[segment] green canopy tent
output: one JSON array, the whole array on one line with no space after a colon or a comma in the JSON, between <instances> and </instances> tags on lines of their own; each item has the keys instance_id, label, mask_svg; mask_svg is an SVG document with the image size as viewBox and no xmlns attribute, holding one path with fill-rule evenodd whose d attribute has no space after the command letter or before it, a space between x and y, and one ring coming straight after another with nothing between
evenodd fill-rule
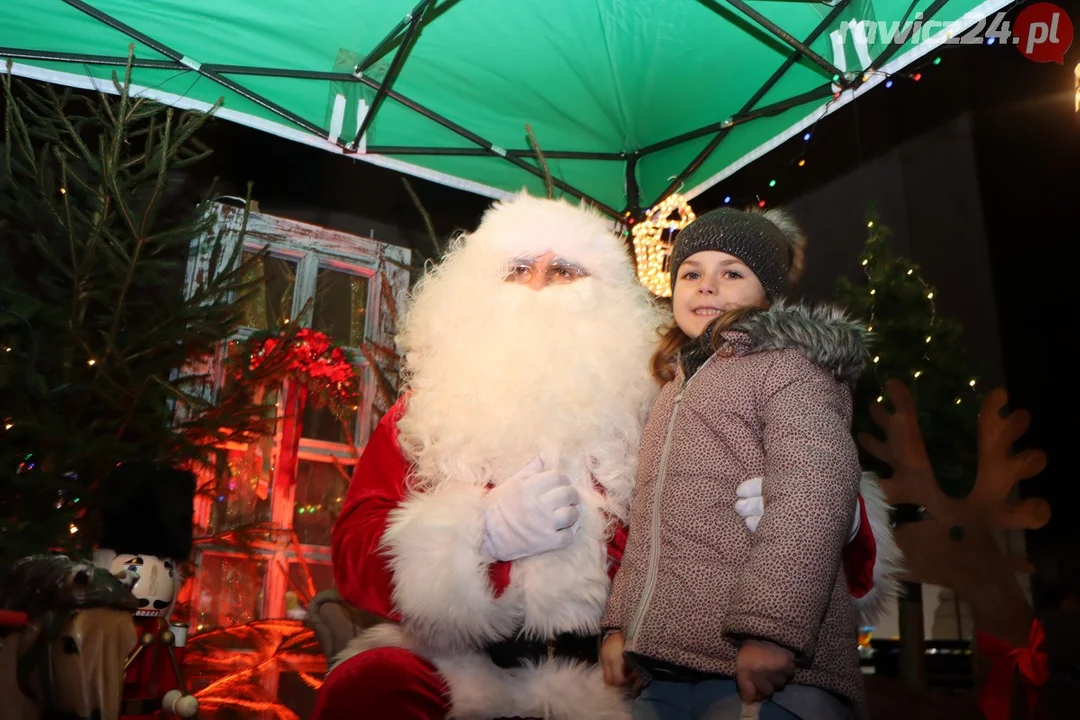
<instances>
[{"instance_id":1,"label":"green canopy tent","mask_svg":"<svg viewBox=\"0 0 1080 720\"><path fill-rule=\"evenodd\" d=\"M614 216L649 207L678 188L691 198L917 59L1005 6L1006 0L432 0L7 0L0 12L0 56L11 61L14 74L71 86L112 91L112 73L122 71L133 46L133 90L177 107L208 108L222 98L219 117L359 159L495 198L521 189L544 192L543 173L526 137L528 123L544 153L559 192L589 200Z\"/></svg>"}]
</instances>

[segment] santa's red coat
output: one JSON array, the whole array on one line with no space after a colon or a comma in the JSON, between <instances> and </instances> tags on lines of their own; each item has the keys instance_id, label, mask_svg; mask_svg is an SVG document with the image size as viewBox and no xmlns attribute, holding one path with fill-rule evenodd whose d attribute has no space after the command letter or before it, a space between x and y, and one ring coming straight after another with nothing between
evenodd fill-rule
<instances>
[{"instance_id":1,"label":"santa's red coat","mask_svg":"<svg viewBox=\"0 0 1080 720\"><path fill-rule=\"evenodd\" d=\"M409 493L406 480L411 466L398 445L397 424L405 407L401 401L390 410L374 432L360 458L332 538L333 569L338 591L346 602L359 609L427 635L427 642L436 641L443 630L449 643L475 641L472 649L483 662L477 649L497 638L502 628L508 636L517 627L505 624L498 601L513 585L520 561L485 563L476 550L454 544L470 537L470 527L481 527L474 496L421 499ZM424 660L408 650L413 644L408 631L382 629L356 645L357 653L338 662L322 687L313 720L351 720L360 706L373 717L442 718L448 710L451 693L458 711L463 703L483 709L482 685L499 684L502 671L486 667L486 677L469 680L479 668L460 661L462 647L448 646L445 655L455 660ZM859 503L863 519L857 536L845 551L845 568L852 594L860 598L873 588L876 545L864 504ZM570 620L598 622L603 602L589 604L582 593L568 591L564 601L551 596L551 613L561 613ZM606 541L607 581L617 571L626 539L626 527L615 526ZM566 682L599 682L598 672L566 678ZM500 688L509 693L525 694L520 686ZM580 584L597 584L597 577L584 577ZM619 710L595 717L621 717ZM488 691L494 706L500 692ZM521 705L497 712L515 713ZM485 572L484 588L476 573ZM591 689L606 696L602 686ZM484 607L473 613L474 603Z\"/></svg>"}]
</instances>

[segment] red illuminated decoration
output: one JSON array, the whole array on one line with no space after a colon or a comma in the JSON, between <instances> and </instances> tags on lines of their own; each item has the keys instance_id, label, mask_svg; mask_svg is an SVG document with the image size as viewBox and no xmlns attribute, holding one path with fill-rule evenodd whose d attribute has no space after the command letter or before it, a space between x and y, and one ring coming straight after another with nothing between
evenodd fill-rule
<instances>
[{"instance_id":1,"label":"red illuminated decoration","mask_svg":"<svg viewBox=\"0 0 1080 720\"><path fill-rule=\"evenodd\" d=\"M185 663L190 676L211 681L195 693L200 707L209 711L229 709L247 714L254 713L276 720L301 720L297 714L279 702L274 694L268 691L263 682L265 675L274 671L295 673L304 684L316 691L321 686L326 664L313 632L299 621L281 620L255 621L245 625L203 632L192 638Z\"/></svg>"},{"instance_id":2,"label":"red illuminated decoration","mask_svg":"<svg viewBox=\"0 0 1080 720\"><path fill-rule=\"evenodd\" d=\"M310 397L315 400L315 406L328 405L335 415L342 420L356 412L358 400L357 378L344 349L334 346L327 334L303 327L291 335L284 330L276 334L252 336L235 372L238 379L248 381L257 369L265 387L285 385L282 421L282 437L286 439L280 448L277 463L285 469L281 477L287 486L296 482L295 470L299 454L302 419ZM348 423L342 422L343 428L350 439L348 444L353 446L352 435Z\"/></svg>"},{"instance_id":3,"label":"red illuminated decoration","mask_svg":"<svg viewBox=\"0 0 1080 720\"><path fill-rule=\"evenodd\" d=\"M237 375L240 379L269 363L273 369L268 379L268 383L278 383L286 379L296 381L332 405L352 410L357 401L357 381L355 372L344 350L334 346L330 338L324 333L303 327L290 339L284 330L275 335L256 335L249 342L247 367L238 368Z\"/></svg>"}]
</instances>

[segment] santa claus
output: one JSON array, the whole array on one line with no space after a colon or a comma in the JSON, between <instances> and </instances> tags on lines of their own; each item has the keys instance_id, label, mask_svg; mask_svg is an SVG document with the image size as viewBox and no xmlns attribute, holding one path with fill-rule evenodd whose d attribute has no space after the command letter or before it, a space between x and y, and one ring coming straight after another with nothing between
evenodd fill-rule
<instances>
[{"instance_id":1,"label":"santa claus","mask_svg":"<svg viewBox=\"0 0 1080 720\"><path fill-rule=\"evenodd\" d=\"M407 393L383 419L362 454L333 536L334 574L345 601L379 620L336 658L320 692L313 720L355 720L359 718L626 718L629 708L621 690L604 685L597 663L599 623L623 547L641 427L657 388L648 368L663 313L637 281L625 246L604 218L568 203L520 195L489 210L476 232L458 238L442 263L420 280L407 307L399 335ZM864 507L846 559L849 584L864 606L880 601L885 589L877 543L891 543L884 507L877 496ZM741 515L760 513L760 502L740 503Z\"/></svg>"}]
</instances>

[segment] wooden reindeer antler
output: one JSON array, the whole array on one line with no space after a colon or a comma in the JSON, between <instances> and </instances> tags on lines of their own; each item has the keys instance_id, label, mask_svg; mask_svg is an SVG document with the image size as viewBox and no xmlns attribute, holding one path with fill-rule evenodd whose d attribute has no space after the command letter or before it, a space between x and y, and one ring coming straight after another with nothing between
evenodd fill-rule
<instances>
[{"instance_id":1,"label":"wooden reindeer antler","mask_svg":"<svg viewBox=\"0 0 1080 720\"><path fill-rule=\"evenodd\" d=\"M900 381L889 380L884 388L896 411L890 414L878 403L871 408L871 416L887 435L884 442L863 432L858 441L871 454L892 467L892 478L882 483L890 504L914 503L925 508L930 518L898 526L894 535L904 554L908 580L950 587L970 606L977 627L1018 647L1026 642L1031 623L1031 609L1015 575L1034 571L1026 557L1003 553L994 535L995 531L1040 528L1049 521L1050 507L1043 499L1030 499L1014 504L1008 499L1013 487L1021 480L1037 475L1046 465L1046 455L1034 449L1011 455L1011 446L1029 428L1030 414L1018 410L1005 417L1000 415L1008 400L1004 390L995 390L983 401L978 422L978 472L974 488L965 499L948 498L937 483L923 441L912 394Z\"/></svg>"}]
</instances>

